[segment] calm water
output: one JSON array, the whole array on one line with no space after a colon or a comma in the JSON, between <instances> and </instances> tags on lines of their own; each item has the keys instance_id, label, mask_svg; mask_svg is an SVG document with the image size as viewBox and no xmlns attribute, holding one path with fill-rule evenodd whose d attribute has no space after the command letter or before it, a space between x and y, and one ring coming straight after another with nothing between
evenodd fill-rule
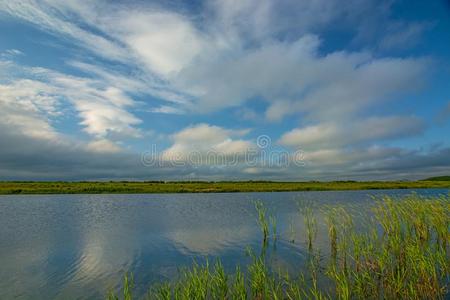
<instances>
[{"instance_id":1,"label":"calm water","mask_svg":"<svg viewBox=\"0 0 450 300\"><path fill-rule=\"evenodd\" d=\"M387 195L403 196L412 192L404 190L364 191L207 194L121 195L70 195L0 196L0 299L82 299L103 298L109 289L117 288L125 271L135 274L135 282L138 293L144 293L150 283L175 277L179 267L188 265L194 260L221 258L228 270L233 270L236 263L247 263L249 259L244 252L247 245L258 251L261 245L261 234L257 223L253 202L260 199L278 218L278 231L282 235L275 248L270 250L270 260L273 265L287 267L301 263L305 257L305 244L303 238L303 221L298 212L298 201L312 203L318 215L321 206L338 204L346 206L353 212L358 223L363 225L369 213L367 208L372 195ZM317 244L326 251L326 236L324 224L319 223ZM449 190L416 190L417 194L428 195L448 194ZM293 238L295 243L288 242Z\"/></svg>"}]
</instances>

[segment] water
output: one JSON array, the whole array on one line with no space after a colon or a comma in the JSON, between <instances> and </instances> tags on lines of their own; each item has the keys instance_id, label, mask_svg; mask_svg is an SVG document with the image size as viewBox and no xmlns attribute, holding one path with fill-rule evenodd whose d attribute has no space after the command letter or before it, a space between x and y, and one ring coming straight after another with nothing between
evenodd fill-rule
<instances>
[{"instance_id":1,"label":"water","mask_svg":"<svg viewBox=\"0 0 450 300\"><path fill-rule=\"evenodd\" d=\"M260 252L262 235L256 221L255 200L261 200L277 217L280 236L275 248L270 248L270 258L272 265L286 268L301 263L306 256L303 221L298 212L298 201L312 203L318 215L322 206L340 204L352 210L359 225L363 227L368 218L371 196L376 195L402 196L411 193L411 190L377 191L299 192L265 193L126 195L34 195L0 196L0 299L103 299L108 290L117 288L120 284L124 273L128 271L134 274L137 293L142 295L151 283L175 277L179 267L190 265L193 260L201 261L207 258L211 260L220 257L227 270L233 270L236 264L249 262L249 258L244 251L247 245ZM320 223L316 245L326 251L326 233L324 224ZM422 195L448 194L449 190L430 189L414 191Z\"/></svg>"}]
</instances>

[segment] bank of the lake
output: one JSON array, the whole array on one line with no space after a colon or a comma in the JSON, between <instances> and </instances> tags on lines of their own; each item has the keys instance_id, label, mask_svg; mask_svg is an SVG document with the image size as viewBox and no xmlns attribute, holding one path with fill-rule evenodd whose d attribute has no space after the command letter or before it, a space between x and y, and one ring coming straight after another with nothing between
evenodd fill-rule
<instances>
[{"instance_id":1,"label":"bank of the lake","mask_svg":"<svg viewBox=\"0 0 450 300\"><path fill-rule=\"evenodd\" d=\"M193 182L189 181L165 182L161 181L143 182L116 181L102 182L6 182L0 182L0 194L116 194L175 193L211 193L234 192L275 192L298 191L324 191L357 190L398 189L450 188L450 181L425 180L423 181L342 181L320 182L313 181L309 182L281 182L259 181L243 181L211 182L197 181Z\"/></svg>"}]
</instances>

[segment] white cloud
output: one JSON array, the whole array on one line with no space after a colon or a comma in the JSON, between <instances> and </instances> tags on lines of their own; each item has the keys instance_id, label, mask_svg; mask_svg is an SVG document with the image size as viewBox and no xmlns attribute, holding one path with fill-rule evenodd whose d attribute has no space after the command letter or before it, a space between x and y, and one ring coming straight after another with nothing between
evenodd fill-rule
<instances>
[{"instance_id":1,"label":"white cloud","mask_svg":"<svg viewBox=\"0 0 450 300\"><path fill-rule=\"evenodd\" d=\"M56 95L55 97L56 90L43 83L35 81L22 79L9 84L0 84L0 124L14 130L18 131L27 136L46 139L55 139L56 133L51 124L50 118L59 114L57 107L59 101Z\"/></svg>"},{"instance_id":2,"label":"white cloud","mask_svg":"<svg viewBox=\"0 0 450 300\"><path fill-rule=\"evenodd\" d=\"M75 107L82 119L81 124L85 126L85 131L88 133L97 137L106 137L108 136L121 138L134 137L140 137L140 131L132 126L142 122L137 118L120 107L101 102L93 103L89 101L75 100Z\"/></svg>"},{"instance_id":3,"label":"white cloud","mask_svg":"<svg viewBox=\"0 0 450 300\"><path fill-rule=\"evenodd\" d=\"M50 32L64 36L74 40L82 46L93 51L94 53L104 58L125 61L129 58L125 49L116 43L102 36L90 32L81 28L76 23L70 16L70 12L76 7L82 7L69 4L73 2L66 2L70 5L55 5L55 2L49 1L21 0L23 1L0 1L0 10L21 19L34 24ZM87 7L81 11L85 15L91 7Z\"/></svg>"},{"instance_id":4,"label":"white cloud","mask_svg":"<svg viewBox=\"0 0 450 300\"><path fill-rule=\"evenodd\" d=\"M72 152L76 149L82 153L117 153L122 152L122 148L115 142L105 139L97 139L90 142L75 142L72 138L60 132L54 128L54 124L60 121L62 117L61 108L64 104L63 98L65 95L61 94L59 87L55 87L40 81L25 79L21 79L8 84L0 84L0 131L7 135L3 137L6 141L13 140L22 139L22 147L26 148L28 143L39 143L50 144L57 148L69 148ZM35 145L29 149L37 152L33 153L38 161L43 153L39 153L39 148ZM2 146L6 149L12 146L6 143ZM55 158L56 162L61 158Z\"/></svg>"},{"instance_id":5,"label":"white cloud","mask_svg":"<svg viewBox=\"0 0 450 300\"><path fill-rule=\"evenodd\" d=\"M344 4L339 1L253 1L209 1L199 16L184 14L157 4L148 5L138 4L113 4L101 1L83 3L75 1L61 2L48 0L43 2L29 1L2 2L0 10L33 23L45 29L71 39L100 56L120 62L142 73L132 80L119 80L116 85L145 92L176 104L173 109L155 109L156 112L180 112L188 109L206 112L244 104L248 99L261 98L270 104L265 116L270 120L281 120L286 114L303 113L315 116L340 117L378 103L395 93L409 90L411 86L415 86L425 73L427 62L418 59L372 58L368 52L334 52L324 55L319 52L320 41L315 34L309 34L338 19L346 23L364 19L368 11L386 20L391 5L376 5L377 1L349 1ZM78 64L82 68L104 78L114 79L103 71ZM403 22L407 26L415 28L414 24Z\"/></svg>"},{"instance_id":6,"label":"white cloud","mask_svg":"<svg viewBox=\"0 0 450 300\"><path fill-rule=\"evenodd\" d=\"M86 145L86 149L93 152L104 153L118 153L122 151L123 150L120 146L113 142L106 139L98 139L100 140L95 140L91 142L90 142Z\"/></svg>"},{"instance_id":7,"label":"white cloud","mask_svg":"<svg viewBox=\"0 0 450 300\"><path fill-rule=\"evenodd\" d=\"M334 166L344 168L348 171L353 168L361 168L364 166L369 167L377 164L373 162L381 160L387 160L391 157L395 157L401 154L403 151L397 148L387 148L376 146L372 146L364 148L342 149L337 148L333 149L327 149L305 152L305 160L310 167L317 168L317 170Z\"/></svg>"},{"instance_id":8,"label":"white cloud","mask_svg":"<svg viewBox=\"0 0 450 300\"><path fill-rule=\"evenodd\" d=\"M95 64L72 60L67 62L70 65L84 72L89 76L103 81L110 86L115 87L129 93L144 95L151 95L162 100L168 101L168 102L181 105L189 102L185 95L175 90L166 84L162 82L153 76L140 72L133 72L126 74L124 74L119 71L105 68Z\"/></svg>"},{"instance_id":9,"label":"white cloud","mask_svg":"<svg viewBox=\"0 0 450 300\"><path fill-rule=\"evenodd\" d=\"M343 68L342 69L325 67L322 71L331 73L334 77L325 82L317 81L317 88L312 90L303 100L295 102L291 108L291 112L300 111L309 115L310 117L321 120L336 119L345 119L356 113L360 113L364 109L382 104L388 100L392 100L402 94L416 90L422 86L426 75L426 70L428 66L428 61L419 59L375 59L365 63L363 62L345 65L345 60L340 62L339 53L337 61Z\"/></svg>"},{"instance_id":10,"label":"white cloud","mask_svg":"<svg viewBox=\"0 0 450 300\"><path fill-rule=\"evenodd\" d=\"M174 13L166 12L139 12L127 11L120 15L114 20L118 22L115 27L120 37L143 61L153 71L162 76L167 76L171 73L179 71L191 62L207 45L206 41L202 38L201 33L196 30L191 23L182 16Z\"/></svg>"},{"instance_id":11,"label":"white cloud","mask_svg":"<svg viewBox=\"0 0 450 300\"><path fill-rule=\"evenodd\" d=\"M200 155L202 157L210 155L225 156L244 155L250 150L255 150L255 145L251 142L247 140L237 139L232 139L235 137L240 137L247 134L249 130L231 130L220 127L207 124L198 124L186 128L172 135L173 145L171 146L163 152L162 158L166 160L182 159L189 159L190 156L196 156ZM211 157L211 159L221 159L224 157Z\"/></svg>"},{"instance_id":12,"label":"white cloud","mask_svg":"<svg viewBox=\"0 0 450 300\"><path fill-rule=\"evenodd\" d=\"M0 57L7 58L18 56L24 55L24 53L17 49L8 49L1 53L0 52Z\"/></svg>"},{"instance_id":13,"label":"white cloud","mask_svg":"<svg viewBox=\"0 0 450 300\"><path fill-rule=\"evenodd\" d=\"M305 0L301 1L291 0L283 0L279 1L269 0L215 0L206 2L215 26L229 37L237 36L242 40L242 44L253 43L266 38L272 38L278 35L298 36L307 33L316 32L331 24L335 27L340 25L344 27L355 23L356 21L372 15L384 14L384 4L380 6L380 1L366 0L367 1L353 0L346 1L322 0Z\"/></svg>"},{"instance_id":14,"label":"white cloud","mask_svg":"<svg viewBox=\"0 0 450 300\"><path fill-rule=\"evenodd\" d=\"M359 120L355 120L345 123L327 122L301 128L294 129L282 135L279 142L283 145L305 149L324 149L353 146L356 144L375 142L392 139L396 139L404 137L417 135L424 131L424 123L419 118L410 116L393 116L389 117L371 117Z\"/></svg>"},{"instance_id":15,"label":"white cloud","mask_svg":"<svg viewBox=\"0 0 450 300\"><path fill-rule=\"evenodd\" d=\"M148 111L156 113L175 114L182 114L183 112L183 111L177 108L172 106L163 105L158 107L152 108Z\"/></svg>"},{"instance_id":16,"label":"white cloud","mask_svg":"<svg viewBox=\"0 0 450 300\"><path fill-rule=\"evenodd\" d=\"M21 19L34 24L49 32L60 36L66 41L71 42L78 47L82 47L88 50L93 54L108 60L116 61L122 64L135 69L131 74L122 74L90 64L74 61L69 62L74 66L103 79L129 92L143 92L167 101L183 103L187 101L185 95L174 90L155 75L140 65L141 56L128 47L125 40L118 40L112 35L117 33L111 29L117 28L116 24L107 23L106 17L112 15L116 9L100 1L94 1L90 3L84 3L77 1L37 1L29 0L27 1L0 1L0 10ZM97 14L98 11L104 13L103 17ZM93 29L98 32L94 33L87 28ZM128 33L132 35L133 31ZM145 27L145 24L140 24Z\"/></svg>"},{"instance_id":17,"label":"white cloud","mask_svg":"<svg viewBox=\"0 0 450 300\"><path fill-rule=\"evenodd\" d=\"M1 112L4 122L23 127L26 132L36 134L52 134L56 132L51 124L51 118L61 114L63 109L67 111L72 106L77 112L85 131L96 138L107 138L120 139L140 136L140 131L134 126L142 122L125 108L135 105L134 101L121 90L104 84L104 82L93 79L71 76L42 68L25 68L9 63L2 77L6 83L1 86L3 92L0 97L0 101L5 108ZM22 79L10 78L9 70L13 73L24 73L28 79Z\"/></svg>"},{"instance_id":18,"label":"white cloud","mask_svg":"<svg viewBox=\"0 0 450 300\"><path fill-rule=\"evenodd\" d=\"M72 103L74 107L79 113L79 117L82 119L81 124L85 126L84 130L88 133L96 137L101 138L109 137L116 138L137 137L141 136L139 130L133 126L138 125L142 121L126 110L127 107L134 105L134 101L121 90L110 86L105 86L99 81L52 73L48 73L50 82L61 89L61 94L66 96Z\"/></svg>"},{"instance_id":19,"label":"white cloud","mask_svg":"<svg viewBox=\"0 0 450 300\"><path fill-rule=\"evenodd\" d=\"M250 99L261 98L270 104L265 116L270 120L281 120L285 115L303 113L313 118L342 118L371 106L378 105L399 93L404 93L418 88L423 81L429 61L418 59L399 59L395 58L379 59L373 58L367 53L336 52L323 56L319 54L320 40L315 36L307 35L291 43L266 43L259 48L246 51L230 58L222 58L212 61L198 61L180 72L175 81L180 88L194 90L197 96L196 105L192 109L207 111L219 110L228 107L241 105Z\"/></svg>"}]
</instances>

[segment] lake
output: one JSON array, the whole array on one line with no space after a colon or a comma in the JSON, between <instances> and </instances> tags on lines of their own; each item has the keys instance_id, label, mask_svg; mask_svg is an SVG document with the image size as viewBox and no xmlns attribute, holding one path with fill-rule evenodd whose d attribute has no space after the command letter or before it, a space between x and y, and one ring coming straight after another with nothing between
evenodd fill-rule
<instances>
[{"instance_id":1,"label":"lake","mask_svg":"<svg viewBox=\"0 0 450 300\"><path fill-rule=\"evenodd\" d=\"M144 294L150 284L177 276L178 268L190 265L194 260L203 261L221 258L226 270L234 270L236 264L247 263L250 259L245 251L249 246L256 252L261 251L262 234L258 226L254 202L259 199L277 219L278 242L268 247L271 265L288 269L303 263L307 254L303 220L297 208L306 203L312 206L317 215L321 215L321 208L331 204L345 206L354 216L356 224L362 228L370 217L369 205L373 202L372 196L390 195L400 197L416 192L420 195L448 195L449 189L428 189L423 190L395 190L316 192L190 194L74 195L32 195L0 196L0 290L2 299L82 299L103 298L109 289L115 289L120 285L125 272L133 272L137 294ZM327 248L325 225L319 221L316 244L326 252Z\"/></svg>"}]
</instances>

